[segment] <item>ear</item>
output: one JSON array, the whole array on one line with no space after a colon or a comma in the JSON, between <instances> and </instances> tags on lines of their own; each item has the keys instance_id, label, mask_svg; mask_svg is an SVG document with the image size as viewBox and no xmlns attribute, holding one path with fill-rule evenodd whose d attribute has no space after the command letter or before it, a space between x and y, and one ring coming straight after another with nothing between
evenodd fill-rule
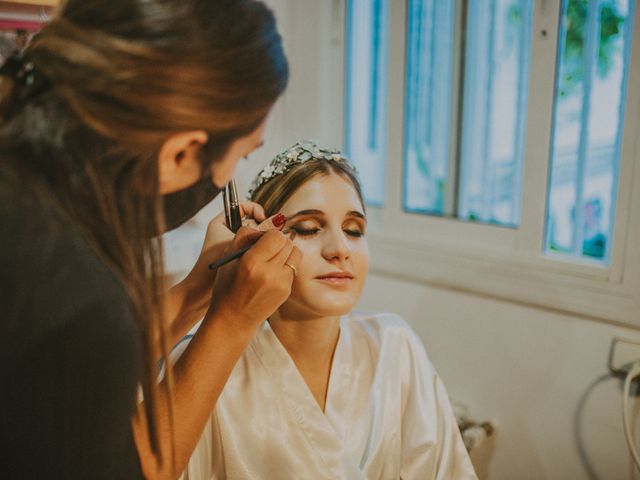
<instances>
[{"instance_id":1,"label":"ear","mask_svg":"<svg viewBox=\"0 0 640 480\"><path fill-rule=\"evenodd\" d=\"M163 142L158 155L159 192L165 195L188 187L194 184L201 178L200 153L202 148L208 140L208 134L201 130L195 130L176 133L171 135Z\"/></svg>"}]
</instances>

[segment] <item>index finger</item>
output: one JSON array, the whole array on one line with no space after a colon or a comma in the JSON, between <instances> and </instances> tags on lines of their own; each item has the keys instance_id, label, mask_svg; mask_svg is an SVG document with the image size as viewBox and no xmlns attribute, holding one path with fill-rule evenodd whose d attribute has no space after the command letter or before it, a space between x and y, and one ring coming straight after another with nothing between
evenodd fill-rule
<instances>
[{"instance_id":1,"label":"index finger","mask_svg":"<svg viewBox=\"0 0 640 480\"><path fill-rule=\"evenodd\" d=\"M238 231L233 239L233 243L236 248L242 248L254 243L262 236L264 235L262 232L249 226L242 226Z\"/></svg>"},{"instance_id":2,"label":"index finger","mask_svg":"<svg viewBox=\"0 0 640 480\"><path fill-rule=\"evenodd\" d=\"M245 256L246 257L259 262L266 262L278 255L280 251L288 245L293 243L288 237L278 230L270 230L262 235L262 236L249 251Z\"/></svg>"},{"instance_id":3,"label":"index finger","mask_svg":"<svg viewBox=\"0 0 640 480\"><path fill-rule=\"evenodd\" d=\"M241 216L246 216L250 217L254 219L259 223L265 220L266 216L263 208L260 204L253 202L246 201L248 202L241 202L240 204Z\"/></svg>"}]
</instances>

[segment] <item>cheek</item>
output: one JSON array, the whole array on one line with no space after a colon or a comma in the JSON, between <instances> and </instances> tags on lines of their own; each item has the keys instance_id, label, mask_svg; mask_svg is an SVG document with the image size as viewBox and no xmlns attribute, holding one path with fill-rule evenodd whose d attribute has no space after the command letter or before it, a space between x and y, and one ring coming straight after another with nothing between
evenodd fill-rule
<instances>
[{"instance_id":1,"label":"cheek","mask_svg":"<svg viewBox=\"0 0 640 480\"><path fill-rule=\"evenodd\" d=\"M363 250L359 251L357 256L354 259L354 266L357 271L357 275L359 280L360 288L362 288L366 280L368 274L369 266L369 255L368 248L365 247Z\"/></svg>"},{"instance_id":2,"label":"cheek","mask_svg":"<svg viewBox=\"0 0 640 480\"><path fill-rule=\"evenodd\" d=\"M352 251L352 259L355 269L357 269L359 274L367 274L369 267L369 252L368 243L363 239L353 246Z\"/></svg>"},{"instance_id":3,"label":"cheek","mask_svg":"<svg viewBox=\"0 0 640 480\"><path fill-rule=\"evenodd\" d=\"M298 267L298 277L301 279L306 279L314 277L317 275L319 254L319 248L316 242L312 239L304 239L297 237L293 243L302 253L302 258Z\"/></svg>"},{"instance_id":4,"label":"cheek","mask_svg":"<svg viewBox=\"0 0 640 480\"><path fill-rule=\"evenodd\" d=\"M312 274L311 270L317 264L319 252L317 242L312 239L305 239L298 236L293 240L293 245L297 247L302 254L302 259L300 262L300 266L297 270L304 276Z\"/></svg>"}]
</instances>

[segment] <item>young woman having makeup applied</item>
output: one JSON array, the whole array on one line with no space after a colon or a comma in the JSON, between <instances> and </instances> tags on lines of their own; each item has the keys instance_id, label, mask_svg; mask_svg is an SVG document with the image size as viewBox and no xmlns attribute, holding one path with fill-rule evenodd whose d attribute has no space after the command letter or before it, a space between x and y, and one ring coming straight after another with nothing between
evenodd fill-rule
<instances>
[{"instance_id":1,"label":"young woman having makeup applied","mask_svg":"<svg viewBox=\"0 0 640 480\"><path fill-rule=\"evenodd\" d=\"M185 280L167 293L164 284L161 233L187 220L214 197L229 180L239 161L262 143L267 116L288 82L288 66L272 12L257 0L63 0L54 16L22 53L13 55L0 68L0 423L0 478L93 479L176 478L184 468L231 370L264 317L270 315L289 296L293 275L301 253L278 229L263 233L241 228L235 238L222 222L212 222L199 260ZM203 315L202 327L181 359L158 386L158 359ZM227 253L254 242L252 249L239 260L214 271L207 266ZM241 213L264 221L262 207L246 203ZM143 402L136 403L138 388L142 392Z\"/></svg>"},{"instance_id":2,"label":"young woman having makeup applied","mask_svg":"<svg viewBox=\"0 0 640 480\"><path fill-rule=\"evenodd\" d=\"M281 212L287 217L285 229L304 256L295 271L291 296L262 325L235 367L182 479L203 480L231 478L296 479L471 479L477 478L465 449L444 386L427 357L420 340L403 320L392 314L356 314L351 312L363 289L370 259L366 238L367 220L359 184L353 168L339 152L300 142L276 157L258 176L252 188L251 200L264 206L266 213Z\"/></svg>"}]
</instances>

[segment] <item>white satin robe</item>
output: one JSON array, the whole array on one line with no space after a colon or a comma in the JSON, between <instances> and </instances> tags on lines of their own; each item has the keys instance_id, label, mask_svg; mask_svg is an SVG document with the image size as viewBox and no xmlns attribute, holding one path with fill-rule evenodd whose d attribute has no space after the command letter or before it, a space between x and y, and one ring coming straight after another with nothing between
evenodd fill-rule
<instances>
[{"instance_id":1,"label":"white satin robe","mask_svg":"<svg viewBox=\"0 0 640 480\"><path fill-rule=\"evenodd\" d=\"M403 320L393 314L351 315L341 319L340 334L333 360L325 409L323 413L293 362L267 322L263 324L235 367L216 406L182 478L188 480L231 479L325 479L330 480L385 479L477 479L462 440L444 386L426 355L420 340Z\"/></svg>"}]
</instances>

